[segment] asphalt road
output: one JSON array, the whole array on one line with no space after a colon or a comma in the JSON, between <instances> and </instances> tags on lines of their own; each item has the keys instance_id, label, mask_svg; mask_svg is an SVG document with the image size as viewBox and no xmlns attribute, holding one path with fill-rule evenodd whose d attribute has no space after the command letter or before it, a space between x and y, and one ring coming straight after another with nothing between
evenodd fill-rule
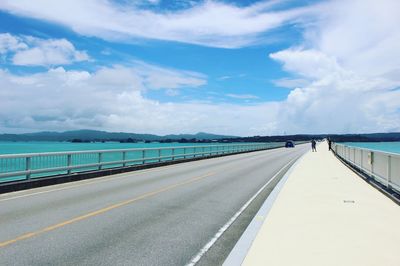
<instances>
[{"instance_id":1,"label":"asphalt road","mask_svg":"<svg viewBox=\"0 0 400 266\"><path fill-rule=\"evenodd\" d=\"M287 163L302 154L308 149L308 145L300 145L293 149L279 149L255 152L197 161L133 172L53 186L0 195L0 265L186 265L232 216L273 176ZM218 251L210 251L207 260L218 261L214 256L224 256ZM240 236L242 231L234 233ZM236 230L244 230L243 226Z\"/></svg>"}]
</instances>

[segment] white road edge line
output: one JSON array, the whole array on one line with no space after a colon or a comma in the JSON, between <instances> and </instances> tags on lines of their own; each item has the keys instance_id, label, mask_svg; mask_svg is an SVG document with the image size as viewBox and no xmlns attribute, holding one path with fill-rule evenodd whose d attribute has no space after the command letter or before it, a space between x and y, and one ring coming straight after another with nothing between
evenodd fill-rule
<instances>
[{"instance_id":1,"label":"white road edge line","mask_svg":"<svg viewBox=\"0 0 400 266\"><path fill-rule=\"evenodd\" d=\"M239 210L225 225L221 227L211 240L196 254L186 266L193 266L197 264L198 262L204 255L215 243L221 236L235 221L240 215L265 188L289 165L294 161L298 159L300 157L296 157L296 158L290 161L279 170L274 176L255 193Z\"/></svg>"}]
</instances>

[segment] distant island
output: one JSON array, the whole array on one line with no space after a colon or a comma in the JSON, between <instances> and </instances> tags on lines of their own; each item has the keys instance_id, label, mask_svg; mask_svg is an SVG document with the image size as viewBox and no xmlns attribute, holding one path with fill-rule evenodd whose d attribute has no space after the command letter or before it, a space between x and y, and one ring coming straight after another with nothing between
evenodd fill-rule
<instances>
[{"instance_id":1,"label":"distant island","mask_svg":"<svg viewBox=\"0 0 400 266\"><path fill-rule=\"evenodd\" d=\"M206 142L217 141L223 139L237 138L236 136L220 135L201 132L194 134L185 134L158 136L159 135L116 132L111 132L92 130L74 130L76 131L54 132L47 132L49 131L42 132L18 134L0 134L0 141L66 141L78 143L81 142L123 142L127 143L144 142Z\"/></svg>"},{"instance_id":2,"label":"distant island","mask_svg":"<svg viewBox=\"0 0 400 266\"><path fill-rule=\"evenodd\" d=\"M219 142L223 143L234 142L282 142L287 140L298 141L309 141L313 139L318 139L329 138L336 142L359 142L400 141L400 133L381 133L359 134L303 134L289 135L267 136L261 136L241 137L215 134L200 132L196 134L182 134L161 136L150 134L144 134L117 132L111 132L92 130L74 130L76 131L54 132L42 132L18 134L0 134L0 141L65 141L77 143L96 142L119 142L124 143L149 142L172 143L170 142L189 143L204 143Z\"/></svg>"},{"instance_id":3,"label":"distant island","mask_svg":"<svg viewBox=\"0 0 400 266\"><path fill-rule=\"evenodd\" d=\"M329 138L336 142L368 142L391 141L400 141L400 133L383 133L361 134L303 134L291 135L269 136L262 136L242 137L222 135L200 132L196 134L184 134L160 136L151 134L142 134L118 132L110 132L94 130L88 130L79 130L60 132L42 132L18 134L0 134L0 141L67 141L76 143L85 142L110 142L110 141L126 143L147 142L154 142L169 143L173 142L188 143L200 143L221 142L225 143L230 142L280 142L288 140L299 141L309 141L312 139L318 139Z\"/></svg>"}]
</instances>

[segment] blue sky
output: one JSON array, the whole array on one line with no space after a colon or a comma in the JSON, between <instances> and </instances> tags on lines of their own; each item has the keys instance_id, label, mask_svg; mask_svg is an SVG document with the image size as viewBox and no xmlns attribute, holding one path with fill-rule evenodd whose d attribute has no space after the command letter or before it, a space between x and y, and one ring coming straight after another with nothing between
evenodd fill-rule
<instances>
[{"instance_id":1,"label":"blue sky","mask_svg":"<svg viewBox=\"0 0 400 266\"><path fill-rule=\"evenodd\" d=\"M131 0L113 1L99 0L77 1L10 1L4 0L0 5L0 132L16 133L49 130L61 131L86 128L104 130L162 134L207 132L245 136L258 135L309 133L350 133L400 131L400 103L399 86L400 60L397 46L400 36L396 24L399 20L395 12L400 4L396 1L300 1L280 0L258 1L199 1ZM367 27L370 21L375 21L373 27Z\"/></svg>"}]
</instances>

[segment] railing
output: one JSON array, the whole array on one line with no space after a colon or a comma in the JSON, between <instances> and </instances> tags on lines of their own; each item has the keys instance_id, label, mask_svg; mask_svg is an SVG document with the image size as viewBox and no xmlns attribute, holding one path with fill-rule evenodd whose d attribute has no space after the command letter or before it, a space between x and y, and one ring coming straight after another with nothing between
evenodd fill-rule
<instances>
[{"instance_id":1,"label":"railing","mask_svg":"<svg viewBox=\"0 0 400 266\"><path fill-rule=\"evenodd\" d=\"M337 144L333 144L333 150L338 156L357 169L363 172L388 188L400 192L400 154L391 153L367 149L348 146L335 143Z\"/></svg>"},{"instance_id":2,"label":"railing","mask_svg":"<svg viewBox=\"0 0 400 266\"><path fill-rule=\"evenodd\" d=\"M199 146L185 146L150 148L144 148L109 150L102 150L67 152L35 153L26 154L0 155L0 183L4 182L44 177L50 175L71 174L81 172L99 170L110 168L121 167L169 161L199 157L205 157L223 154L231 154L241 152L268 149L278 147L282 147L283 143L261 143L259 144L239 144Z\"/></svg>"}]
</instances>

